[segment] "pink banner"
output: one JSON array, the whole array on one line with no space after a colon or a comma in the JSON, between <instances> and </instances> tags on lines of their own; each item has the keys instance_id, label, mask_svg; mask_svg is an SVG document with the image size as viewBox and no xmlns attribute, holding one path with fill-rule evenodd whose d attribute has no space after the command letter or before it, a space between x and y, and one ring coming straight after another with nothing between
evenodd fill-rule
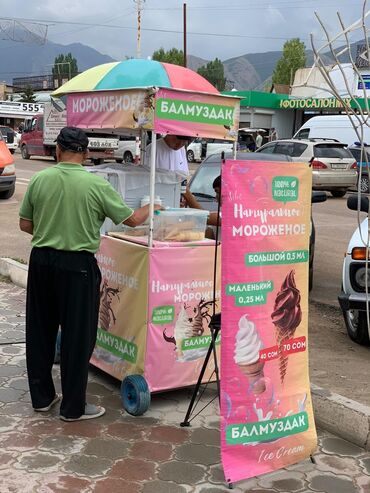
<instances>
[{"instance_id":1,"label":"pink banner","mask_svg":"<svg viewBox=\"0 0 370 493\"><path fill-rule=\"evenodd\" d=\"M240 104L239 99L230 97L177 91L164 89L160 89L156 95L155 100L155 117L154 128L156 132L164 134L177 134L229 140L236 140L239 126L239 112Z\"/></svg>"},{"instance_id":2,"label":"pink banner","mask_svg":"<svg viewBox=\"0 0 370 493\"><path fill-rule=\"evenodd\" d=\"M149 265L149 287L148 328L144 375L149 384L151 391L155 391L178 388L193 384L197 381L211 338L208 325L213 309L212 303L213 295L213 268L214 246L185 247L151 249ZM207 381L213 369L213 360L208 366L205 377ZM218 300L220 296L218 277L216 296ZM215 342L219 348L220 340Z\"/></svg>"},{"instance_id":3,"label":"pink banner","mask_svg":"<svg viewBox=\"0 0 370 493\"><path fill-rule=\"evenodd\" d=\"M154 99L153 92L148 90L141 90L101 91L88 92L86 93L72 93L67 96L67 125L81 128L94 129L104 129L121 128L134 129L138 128L151 129L153 125L153 115Z\"/></svg>"},{"instance_id":4,"label":"pink banner","mask_svg":"<svg viewBox=\"0 0 370 493\"><path fill-rule=\"evenodd\" d=\"M232 482L270 472L307 458L316 448L316 436L309 385L307 342L308 312L308 272L311 196L311 171L307 164L246 161L227 161L222 168L222 284L221 415L222 459L226 480Z\"/></svg>"}]
</instances>

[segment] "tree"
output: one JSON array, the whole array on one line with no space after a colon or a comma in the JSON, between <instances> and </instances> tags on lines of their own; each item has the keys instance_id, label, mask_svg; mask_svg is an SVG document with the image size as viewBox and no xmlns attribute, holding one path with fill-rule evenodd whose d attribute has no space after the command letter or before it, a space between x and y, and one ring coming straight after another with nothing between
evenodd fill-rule
<instances>
[{"instance_id":1,"label":"tree","mask_svg":"<svg viewBox=\"0 0 370 493\"><path fill-rule=\"evenodd\" d=\"M225 90L226 84L226 79L224 75L224 67L221 61L216 57L215 60L207 63L207 65L201 67L197 70L198 74L199 74L205 78L212 84L220 91Z\"/></svg>"},{"instance_id":2,"label":"tree","mask_svg":"<svg viewBox=\"0 0 370 493\"><path fill-rule=\"evenodd\" d=\"M298 39L300 38L295 38L288 41L284 44L282 57L278 61L275 67L272 77L272 83L292 85L295 73L299 68L305 67L306 61L305 44Z\"/></svg>"},{"instance_id":3,"label":"tree","mask_svg":"<svg viewBox=\"0 0 370 493\"><path fill-rule=\"evenodd\" d=\"M66 54L68 55L61 54L56 57L54 61L54 66L52 70L53 78L58 80L58 86L62 83L63 79L67 79L69 80L78 74L78 67L76 58L73 57L71 53Z\"/></svg>"},{"instance_id":4,"label":"tree","mask_svg":"<svg viewBox=\"0 0 370 493\"><path fill-rule=\"evenodd\" d=\"M29 84L25 89L21 96L20 102L25 102L34 103L35 101L35 97L34 92L31 86Z\"/></svg>"},{"instance_id":5,"label":"tree","mask_svg":"<svg viewBox=\"0 0 370 493\"><path fill-rule=\"evenodd\" d=\"M152 59L157 61L174 64L177 65L184 66L184 54L182 50L179 50L175 48L169 49L171 50L166 51L161 47L160 49L155 51L152 56Z\"/></svg>"}]
</instances>

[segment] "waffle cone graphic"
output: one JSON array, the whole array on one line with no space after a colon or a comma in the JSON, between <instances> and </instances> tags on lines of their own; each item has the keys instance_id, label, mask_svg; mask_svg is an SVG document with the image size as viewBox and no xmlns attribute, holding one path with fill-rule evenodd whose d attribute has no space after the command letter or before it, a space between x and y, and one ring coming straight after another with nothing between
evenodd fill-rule
<instances>
[{"instance_id":1,"label":"waffle cone graphic","mask_svg":"<svg viewBox=\"0 0 370 493\"><path fill-rule=\"evenodd\" d=\"M280 377L281 383L284 383L284 380L287 372L288 360L288 355L284 354L283 350L284 344L287 341L293 337L294 333L294 330L291 335L289 334L283 335L278 329L276 332L276 339L278 347L279 357L279 367Z\"/></svg>"},{"instance_id":2,"label":"waffle cone graphic","mask_svg":"<svg viewBox=\"0 0 370 493\"><path fill-rule=\"evenodd\" d=\"M285 342L294 337L295 332L302 319L302 314L300 304L301 297L300 292L296 286L294 276L294 269L286 276L280 290L275 299L274 310L271 316L273 322L276 328L276 339L279 350L279 366L281 383L284 383L285 378L287 371L288 359L288 355L284 354L283 348Z\"/></svg>"},{"instance_id":3,"label":"waffle cone graphic","mask_svg":"<svg viewBox=\"0 0 370 493\"><path fill-rule=\"evenodd\" d=\"M249 381L252 388L252 392L256 395L262 394L266 389L265 383L263 379L264 375L264 362L258 361L257 362L245 365L239 364L239 368Z\"/></svg>"}]
</instances>

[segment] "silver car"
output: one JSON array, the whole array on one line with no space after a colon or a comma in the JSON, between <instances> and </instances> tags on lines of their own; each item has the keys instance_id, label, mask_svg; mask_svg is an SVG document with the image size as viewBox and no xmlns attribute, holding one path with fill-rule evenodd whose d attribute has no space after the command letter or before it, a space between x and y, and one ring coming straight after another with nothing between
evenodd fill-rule
<instances>
[{"instance_id":1,"label":"silver car","mask_svg":"<svg viewBox=\"0 0 370 493\"><path fill-rule=\"evenodd\" d=\"M343 197L349 188L357 187L357 164L353 156L346 145L335 140L325 139L286 139L278 140L266 144L259 148L256 152L260 152L272 154L281 154L290 156L293 161L311 163L313 171L313 190L321 190L330 191L334 197Z\"/></svg>"}]
</instances>

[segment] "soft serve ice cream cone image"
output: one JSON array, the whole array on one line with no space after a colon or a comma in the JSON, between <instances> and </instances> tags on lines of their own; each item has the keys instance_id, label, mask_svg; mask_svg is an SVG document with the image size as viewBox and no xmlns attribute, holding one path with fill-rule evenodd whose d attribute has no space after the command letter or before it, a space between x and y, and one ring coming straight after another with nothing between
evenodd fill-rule
<instances>
[{"instance_id":1,"label":"soft serve ice cream cone image","mask_svg":"<svg viewBox=\"0 0 370 493\"><path fill-rule=\"evenodd\" d=\"M176 357L178 361L184 361L188 359L194 359L194 350L189 350L184 353L182 349L182 344L184 339L190 338L194 335L193 331L194 331L192 320L187 313L185 304L182 306L175 324L173 337L167 335L166 328L163 332L163 337L166 342L172 343L175 345ZM200 351L196 349L197 353Z\"/></svg>"},{"instance_id":2,"label":"soft serve ice cream cone image","mask_svg":"<svg viewBox=\"0 0 370 493\"><path fill-rule=\"evenodd\" d=\"M253 393L256 395L262 394L266 389L264 378L264 362L260 361L260 350L263 346L255 325L252 321L247 318L247 315L243 315L240 319L238 325L238 330L235 341L234 361L237 364L244 375L249 380Z\"/></svg>"},{"instance_id":3,"label":"soft serve ice cream cone image","mask_svg":"<svg viewBox=\"0 0 370 493\"><path fill-rule=\"evenodd\" d=\"M178 318L175 325L174 332L174 337L176 342L176 346L177 358L181 359L183 355L182 348L182 341L193 336L193 327L191 322L186 311L186 307L183 305L179 313Z\"/></svg>"},{"instance_id":4,"label":"soft serve ice cream cone image","mask_svg":"<svg viewBox=\"0 0 370 493\"><path fill-rule=\"evenodd\" d=\"M301 296L299 291L296 286L294 276L294 270L291 270L287 275L275 299L274 310L271 316L273 322L276 328L276 339L279 350L279 364L281 383L283 383L286 375L288 362L288 356L283 351L283 343L294 337L295 332L302 319L302 313L300 305Z\"/></svg>"}]
</instances>

